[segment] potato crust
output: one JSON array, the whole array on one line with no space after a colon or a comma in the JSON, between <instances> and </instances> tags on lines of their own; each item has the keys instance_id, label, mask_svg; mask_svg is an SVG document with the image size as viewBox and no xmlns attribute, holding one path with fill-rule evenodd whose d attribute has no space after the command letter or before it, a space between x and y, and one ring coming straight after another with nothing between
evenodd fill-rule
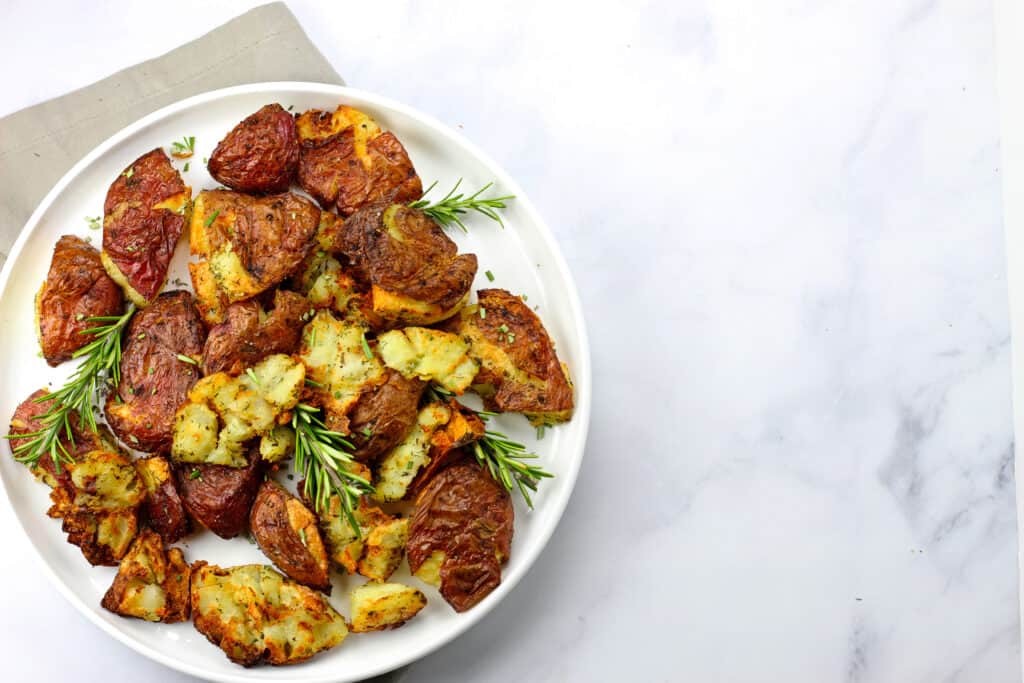
<instances>
[{"instance_id":1,"label":"potato crust","mask_svg":"<svg viewBox=\"0 0 1024 683\"><path fill-rule=\"evenodd\" d=\"M97 325L90 317L112 316L121 315L124 308L124 299L121 289L104 270L99 251L77 236L63 235L55 246L47 277L37 296L37 314L42 352L48 364L54 366L71 359L74 352L89 342L91 338L81 332Z\"/></svg>"},{"instance_id":2,"label":"potato crust","mask_svg":"<svg viewBox=\"0 0 1024 683\"><path fill-rule=\"evenodd\" d=\"M153 622L175 623L188 620L190 609L190 566L186 564L181 550L177 548L165 549L161 537L153 531L144 528L136 538L125 556L121 561L113 583L102 599L101 606L110 611L125 617L134 617Z\"/></svg>"},{"instance_id":3,"label":"potato crust","mask_svg":"<svg viewBox=\"0 0 1024 683\"><path fill-rule=\"evenodd\" d=\"M294 118L278 104L274 103L265 106L239 123L219 143L210 157L207 167L212 177L223 185L241 192L261 194L283 192L287 190L298 166L299 154L298 134Z\"/></svg>"},{"instance_id":4,"label":"potato crust","mask_svg":"<svg viewBox=\"0 0 1024 683\"><path fill-rule=\"evenodd\" d=\"M249 525L254 538L262 551L283 572L290 578L313 588L330 593L331 585L328 570L328 556L317 525L318 519L300 500L269 479L261 485L250 513Z\"/></svg>"}]
</instances>

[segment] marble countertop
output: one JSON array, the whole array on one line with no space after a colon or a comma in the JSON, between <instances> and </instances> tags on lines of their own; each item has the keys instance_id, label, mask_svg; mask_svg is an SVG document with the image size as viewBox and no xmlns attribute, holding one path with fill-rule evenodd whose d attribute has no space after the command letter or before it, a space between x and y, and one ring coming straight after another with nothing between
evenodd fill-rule
<instances>
[{"instance_id":1,"label":"marble countertop","mask_svg":"<svg viewBox=\"0 0 1024 683\"><path fill-rule=\"evenodd\" d=\"M401 681L921 681L1009 682L1021 680L1008 303L1002 226L993 11L988 0L783 1L656 0L639 7L631 3L376 3L372 22L347 3L292 2L292 11L349 84L401 100L458 127L518 179L550 223L579 285L592 341L595 387L592 429L577 489L551 544L511 596L465 636L396 676ZM109 2L104 10L8 1L0 12L0 60L5 86L0 115L60 94L187 41L254 4L188 1L172 15L147 3ZM9 626L0 653L14 680L62 681L72 661L79 680L185 681L103 635L51 589L9 513L1 514L0 601Z\"/></svg>"}]
</instances>

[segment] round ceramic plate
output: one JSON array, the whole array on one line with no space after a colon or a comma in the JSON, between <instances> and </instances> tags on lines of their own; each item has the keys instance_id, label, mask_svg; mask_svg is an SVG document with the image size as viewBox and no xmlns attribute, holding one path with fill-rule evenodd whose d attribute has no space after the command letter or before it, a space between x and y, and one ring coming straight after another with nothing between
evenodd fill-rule
<instances>
[{"instance_id":1,"label":"round ceramic plate","mask_svg":"<svg viewBox=\"0 0 1024 683\"><path fill-rule=\"evenodd\" d=\"M57 588L82 612L108 634L156 661L195 676L221 681L288 680L336 682L358 680L399 667L440 647L477 622L512 590L547 543L569 499L583 455L591 401L590 364L583 317L575 286L551 234L521 189L497 164L448 127L410 108L375 95L343 87L305 83L264 83L220 90L193 97L149 115L110 138L81 161L53 188L26 225L0 274L0 315L6 333L0 337L0 371L6 390L0 398L0 419L5 423L19 402L33 391L50 383L57 387L71 371L71 363L51 370L39 356L32 299L46 275L54 243L63 234L77 234L99 245L101 232L89 229L85 217L101 215L106 191L118 173L143 153L187 136L196 137L196 152L182 178L196 191L217 186L202 163L222 137L246 116L272 101L298 112L313 108L333 110L341 102L365 111L402 140L425 186L436 179L438 198L461 177L466 190L494 181L494 193L517 195L503 214L505 228L475 214L466 221L470 232L448 231L462 252L477 253L480 266L474 289L497 286L525 296L541 317L575 382L576 412L571 423L549 429L540 441L521 415L494 417L492 428L505 431L539 454L541 464L556 476L542 482L532 512L515 496L516 521L512 552L500 586L472 610L457 615L434 589L410 577L405 563L392 579L424 589L429 605L400 630L350 635L341 645L297 666L242 668L233 664L188 623L166 625L119 617L100 608L100 599L114 578L115 568L90 567L76 547L67 543L59 521L47 518L48 490L8 455L0 459L0 474L7 499ZM201 559L222 566L270 562L244 537L227 541L201 530L180 544L189 562ZM335 574L331 604L349 617L348 592L363 579ZM181 241L168 279L187 282L188 240Z\"/></svg>"}]
</instances>

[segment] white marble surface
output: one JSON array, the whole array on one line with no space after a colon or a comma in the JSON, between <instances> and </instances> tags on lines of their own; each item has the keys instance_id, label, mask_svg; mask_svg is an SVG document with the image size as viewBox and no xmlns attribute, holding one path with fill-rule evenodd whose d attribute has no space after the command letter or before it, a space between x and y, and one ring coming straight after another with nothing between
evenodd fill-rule
<instances>
[{"instance_id":1,"label":"white marble surface","mask_svg":"<svg viewBox=\"0 0 1024 683\"><path fill-rule=\"evenodd\" d=\"M576 493L548 549L513 594L473 631L401 674L402 681L930 681L1019 681L1021 677L1011 407L1009 327L1001 212L992 6L988 0L661 0L644 4L468 3L375 3L373 21L347 3L294 2L291 9L350 84L400 99L461 128L519 179L553 227L581 289L593 345L596 389L592 432ZM180 44L241 11L248 3L185 2L169 16L145 3L110 2L57 11L41 3L6 0L0 13L1 114L59 94ZM72 662L78 680L184 680L102 635L49 588L7 511L0 515L0 582L6 633L0 644L5 680L63 681Z\"/></svg>"}]
</instances>

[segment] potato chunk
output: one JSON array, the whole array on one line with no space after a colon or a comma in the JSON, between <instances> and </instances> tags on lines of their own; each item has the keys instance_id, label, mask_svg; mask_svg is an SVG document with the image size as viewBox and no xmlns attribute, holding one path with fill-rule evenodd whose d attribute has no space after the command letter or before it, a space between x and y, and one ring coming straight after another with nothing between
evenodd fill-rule
<instances>
[{"instance_id":1,"label":"potato chunk","mask_svg":"<svg viewBox=\"0 0 1024 683\"><path fill-rule=\"evenodd\" d=\"M398 371L406 377L417 377L423 380L432 380L453 393L462 394L471 384L478 371L478 365L469 355L469 345L457 335L427 328L409 327L400 330L393 330L378 336L378 348L385 365Z\"/></svg>"},{"instance_id":2,"label":"potato chunk","mask_svg":"<svg viewBox=\"0 0 1024 683\"><path fill-rule=\"evenodd\" d=\"M116 577L101 602L102 607L121 616L138 618L154 622L174 623L187 620L189 616L189 605L190 567L185 563L182 551L176 547L165 550L162 538L152 530L143 530L135 539L125 557L121 560Z\"/></svg>"},{"instance_id":3,"label":"potato chunk","mask_svg":"<svg viewBox=\"0 0 1024 683\"><path fill-rule=\"evenodd\" d=\"M340 644L349 633L344 620L332 607L323 595L303 585L286 579L268 566L248 565L224 568L197 562L192 567L191 608L194 625L212 643L221 648L232 661L247 667L262 661L277 665L301 662L322 651Z\"/></svg>"},{"instance_id":4,"label":"potato chunk","mask_svg":"<svg viewBox=\"0 0 1024 683\"><path fill-rule=\"evenodd\" d=\"M299 147L297 131L294 119L280 104L274 103L265 106L242 121L220 141L209 159L208 170L214 179L226 186L242 192L263 194L287 191L297 169L299 157Z\"/></svg>"},{"instance_id":5,"label":"potato chunk","mask_svg":"<svg viewBox=\"0 0 1024 683\"><path fill-rule=\"evenodd\" d=\"M135 461L135 466L146 489L146 496L141 509L144 518L151 528L159 534L165 542L172 543L179 540L189 532L189 520L175 481L175 477L167 460L161 456L153 456Z\"/></svg>"},{"instance_id":6,"label":"potato chunk","mask_svg":"<svg viewBox=\"0 0 1024 683\"><path fill-rule=\"evenodd\" d=\"M93 339L82 331L98 326L89 317L121 315L125 306L121 289L104 270L99 251L79 237L64 234L55 246L47 277L37 296L36 304L41 346L44 357L49 365L54 366L71 359L74 352Z\"/></svg>"},{"instance_id":7,"label":"potato chunk","mask_svg":"<svg viewBox=\"0 0 1024 683\"><path fill-rule=\"evenodd\" d=\"M362 462L371 462L403 441L416 421L418 404L426 383L415 378L407 379L395 370L388 369L386 381L370 391L363 393L353 407L349 417L350 441L354 444L353 458Z\"/></svg>"},{"instance_id":8,"label":"potato chunk","mask_svg":"<svg viewBox=\"0 0 1024 683\"><path fill-rule=\"evenodd\" d=\"M479 303L463 309L458 316L447 323L446 328L461 335L470 345L470 355L481 365L472 389L481 395L488 410L499 412L521 412L536 426L565 422L571 418L574 406L572 385L566 367L558 360L553 343L538 317L520 298L502 289L485 289L478 292Z\"/></svg>"},{"instance_id":9,"label":"potato chunk","mask_svg":"<svg viewBox=\"0 0 1024 683\"><path fill-rule=\"evenodd\" d=\"M356 536L342 510L337 496L332 496L328 509L319 513L320 527L331 558L336 564L351 574L358 573L377 580L386 580L402 561L407 537L407 520L395 517L386 513L378 507L370 506L364 498L353 513L361 532Z\"/></svg>"},{"instance_id":10,"label":"potato chunk","mask_svg":"<svg viewBox=\"0 0 1024 683\"><path fill-rule=\"evenodd\" d=\"M431 440L433 433L447 423L451 417L451 410L446 404L434 402L425 406L419 411L415 424L404 440L382 458L377 469L375 485L376 493L374 497L381 501L397 501L403 499L419 470L430 462Z\"/></svg>"},{"instance_id":11,"label":"potato chunk","mask_svg":"<svg viewBox=\"0 0 1024 683\"><path fill-rule=\"evenodd\" d=\"M399 566L405 554L405 548L408 538L408 518L400 518L374 527L366 537L364 553L358 564L358 573L372 580L383 581L387 580Z\"/></svg>"},{"instance_id":12,"label":"potato chunk","mask_svg":"<svg viewBox=\"0 0 1024 683\"><path fill-rule=\"evenodd\" d=\"M254 538L261 549L287 576L301 583L329 593L331 586L328 570L328 556L317 525L317 518L301 501L272 481L265 481L260 488L250 514L250 528Z\"/></svg>"},{"instance_id":13,"label":"potato chunk","mask_svg":"<svg viewBox=\"0 0 1024 683\"><path fill-rule=\"evenodd\" d=\"M223 538L231 538L245 531L249 520L249 514L266 469L265 464L256 449L249 449L246 467L233 467L209 464L179 465L177 469L179 487L185 507L198 522Z\"/></svg>"},{"instance_id":14,"label":"potato chunk","mask_svg":"<svg viewBox=\"0 0 1024 683\"><path fill-rule=\"evenodd\" d=\"M422 194L421 182L403 146L391 132L383 132L367 114L342 104L334 113L314 109L303 113L296 121L301 144L298 183L326 209L334 208L345 218L369 202L386 198L403 203L418 199Z\"/></svg>"},{"instance_id":15,"label":"potato chunk","mask_svg":"<svg viewBox=\"0 0 1024 683\"><path fill-rule=\"evenodd\" d=\"M208 375L218 372L240 373L247 367L251 367L269 355L293 353L297 349L305 316L311 315L312 307L306 298L294 292L277 290L274 297L274 308L267 313L258 302L253 300L231 304L225 311L224 322L211 328L203 350L203 374Z\"/></svg>"},{"instance_id":16,"label":"potato chunk","mask_svg":"<svg viewBox=\"0 0 1024 683\"><path fill-rule=\"evenodd\" d=\"M398 628L421 611L426 604L426 596L419 590L402 584L369 582L354 589L351 594L352 631L356 633Z\"/></svg>"},{"instance_id":17,"label":"potato chunk","mask_svg":"<svg viewBox=\"0 0 1024 683\"><path fill-rule=\"evenodd\" d=\"M148 305L159 293L165 282L169 264L188 218L192 188L187 187L163 150L157 148L137 159L121 173L109 188L104 205L103 237L101 259L109 276L122 287L129 298L140 307Z\"/></svg>"}]
</instances>

